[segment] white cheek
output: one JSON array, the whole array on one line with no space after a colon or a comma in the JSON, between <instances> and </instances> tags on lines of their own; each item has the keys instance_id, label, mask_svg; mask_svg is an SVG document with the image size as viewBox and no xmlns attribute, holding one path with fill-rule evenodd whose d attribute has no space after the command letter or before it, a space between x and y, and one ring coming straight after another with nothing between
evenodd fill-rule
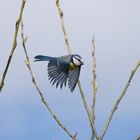
<instances>
[{"instance_id":1,"label":"white cheek","mask_svg":"<svg viewBox=\"0 0 140 140\"><path fill-rule=\"evenodd\" d=\"M80 61L79 61L76 59L73 60L73 61L76 66L80 66L81 65Z\"/></svg>"}]
</instances>

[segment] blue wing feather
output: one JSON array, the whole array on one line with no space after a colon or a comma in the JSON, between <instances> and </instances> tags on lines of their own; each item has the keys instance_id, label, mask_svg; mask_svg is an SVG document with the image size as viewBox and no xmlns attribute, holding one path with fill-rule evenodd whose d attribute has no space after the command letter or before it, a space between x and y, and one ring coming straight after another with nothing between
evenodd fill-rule
<instances>
[{"instance_id":1,"label":"blue wing feather","mask_svg":"<svg viewBox=\"0 0 140 140\"><path fill-rule=\"evenodd\" d=\"M48 64L48 74L50 82L51 84L52 82L52 85L56 84L56 89L60 84L61 89L64 84L66 87L67 76L68 78L68 63L57 58L54 59L50 60Z\"/></svg>"},{"instance_id":2,"label":"blue wing feather","mask_svg":"<svg viewBox=\"0 0 140 140\"><path fill-rule=\"evenodd\" d=\"M68 84L71 91L72 92L73 92L75 88L79 78L80 72L80 67L78 67L78 68L72 71L69 71L68 80Z\"/></svg>"}]
</instances>

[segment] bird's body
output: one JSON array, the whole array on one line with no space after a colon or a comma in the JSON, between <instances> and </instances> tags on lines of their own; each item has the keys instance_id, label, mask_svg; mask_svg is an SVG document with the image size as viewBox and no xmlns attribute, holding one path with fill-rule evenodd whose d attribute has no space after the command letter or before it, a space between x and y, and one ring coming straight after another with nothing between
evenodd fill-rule
<instances>
[{"instance_id":1,"label":"bird's body","mask_svg":"<svg viewBox=\"0 0 140 140\"><path fill-rule=\"evenodd\" d=\"M71 70L75 70L73 69L78 68L71 62L70 61L69 68Z\"/></svg>"},{"instance_id":2,"label":"bird's body","mask_svg":"<svg viewBox=\"0 0 140 140\"><path fill-rule=\"evenodd\" d=\"M39 55L35 57L35 61L49 61L48 66L48 73L49 79L53 86L56 82L56 86L57 88L59 84L60 85L61 89L64 84L66 87L67 80L68 78L68 84L71 91L73 91L74 90L76 85L79 78L81 65L83 65L83 62L81 60L81 56L77 55L78 54L75 54L71 55L67 55L59 57L54 57Z\"/></svg>"}]
</instances>

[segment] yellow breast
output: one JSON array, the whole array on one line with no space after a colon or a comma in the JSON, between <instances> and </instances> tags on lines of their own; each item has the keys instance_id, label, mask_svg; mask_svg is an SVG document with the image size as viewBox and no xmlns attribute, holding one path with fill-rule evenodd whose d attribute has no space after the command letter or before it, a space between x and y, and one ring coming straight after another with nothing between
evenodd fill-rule
<instances>
[{"instance_id":1,"label":"yellow breast","mask_svg":"<svg viewBox=\"0 0 140 140\"><path fill-rule=\"evenodd\" d=\"M69 69L72 70L76 69L77 67L74 63L70 62Z\"/></svg>"}]
</instances>

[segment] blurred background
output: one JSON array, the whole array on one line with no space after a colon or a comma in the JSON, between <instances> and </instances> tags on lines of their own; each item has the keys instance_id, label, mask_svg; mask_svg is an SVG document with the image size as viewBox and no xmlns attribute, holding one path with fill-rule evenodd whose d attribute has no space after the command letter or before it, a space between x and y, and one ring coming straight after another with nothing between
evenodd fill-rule
<instances>
[{"instance_id":1,"label":"blurred background","mask_svg":"<svg viewBox=\"0 0 140 140\"><path fill-rule=\"evenodd\" d=\"M96 107L96 127L100 134L111 110L125 85L132 69L140 58L140 15L139 0L89 0L85 1L77 0L73 0L69 1L61 0L60 3L64 13L65 26L67 31L71 47L74 53L80 54L83 58L85 64L82 68L80 78L86 98L88 102L88 106L91 107L92 101L92 63L92 37L95 36L97 67L97 75L98 89ZM25 28L25 33L28 38L26 45L32 65L33 72L40 87L56 115L70 131L72 133L78 132L77 139L82 140L88 140L91 136L91 131L86 112L85 112L79 92L78 86L72 94L68 88L68 87L61 89L53 87L49 84L47 73L47 62L41 62L37 63L33 62L35 55L41 54L53 56L59 56L67 54L67 51L64 40L57 8L55 4L55 0L33 0L28 0L24 9L23 20ZM21 42L20 32L19 30L18 45L13 56L12 61L7 74L4 87L0 96L0 140L33 140L71 140L66 134L57 124L42 103L38 94L32 83L30 75L25 63L25 57ZM134 140L140 133L140 112L139 108L140 104L139 100L140 98L140 71L138 71L135 76L125 96L121 102L114 116L106 134L104 140L122 140L127 139ZM12 1L7 0L1 1L0 8L0 20L0 77L1 79L12 45L15 25L19 12L21 1Z\"/></svg>"}]
</instances>

